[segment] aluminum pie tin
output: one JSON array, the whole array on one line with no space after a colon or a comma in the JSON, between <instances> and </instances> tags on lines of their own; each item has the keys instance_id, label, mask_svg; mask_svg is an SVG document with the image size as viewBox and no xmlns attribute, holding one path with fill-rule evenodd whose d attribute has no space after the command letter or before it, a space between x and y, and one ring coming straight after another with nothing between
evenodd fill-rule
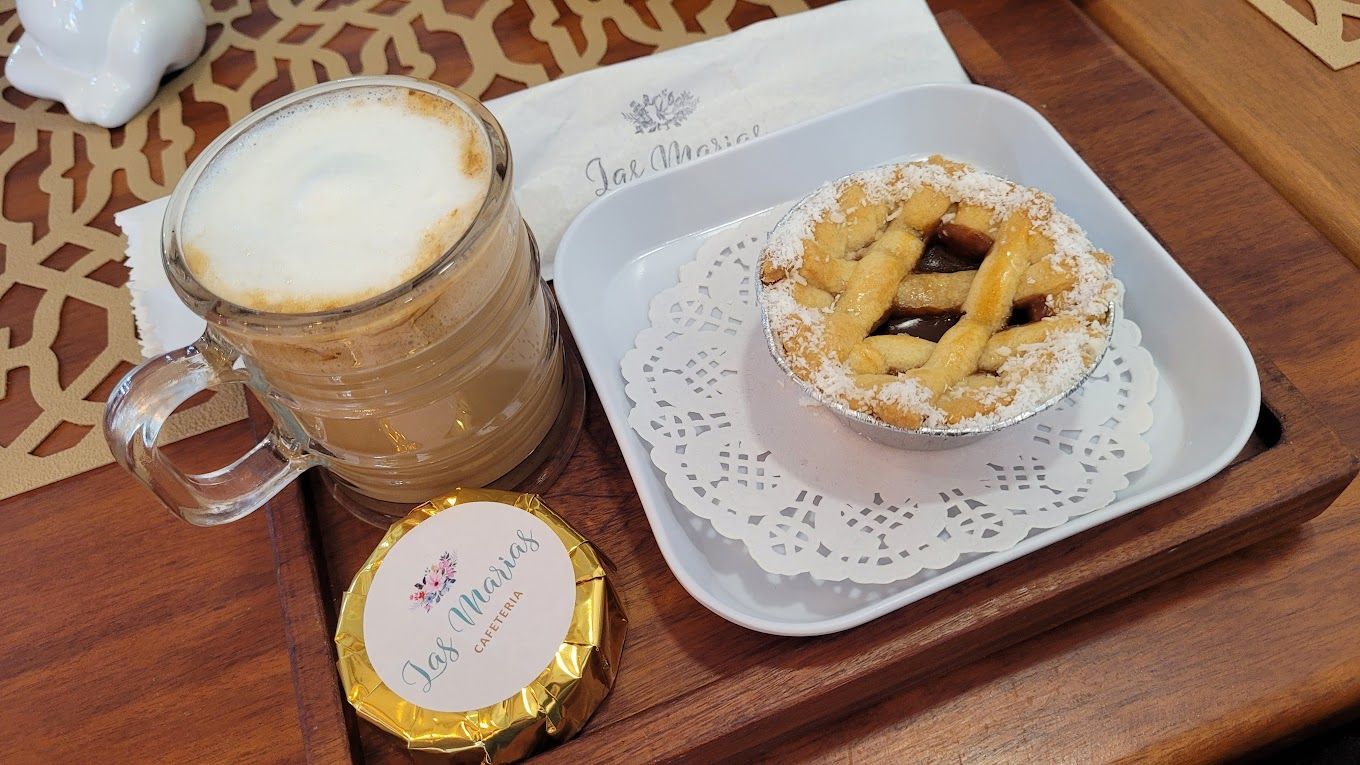
<instances>
[{"instance_id":1,"label":"aluminum pie tin","mask_svg":"<svg viewBox=\"0 0 1360 765\"><path fill-rule=\"evenodd\" d=\"M793 372L784 356L782 344L778 341L769 320L765 298L766 286L760 279L760 266L766 256L763 249L754 267L753 276L762 325L769 352L785 375L800 386L805 393L844 422L852 431L874 442L898 449L918 451L937 451L961 447L976 442L1028 419L1050 408L1070 395L1085 383L1108 351L1117 315L1118 298L1108 309L1105 323L1106 331L1103 345L1094 362L1072 385L1037 406L1004 420L973 428L931 428L909 429L891 425L829 397ZM794 211L799 209L811 194L795 203L780 219L771 230L777 230Z\"/></svg>"}]
</instances>

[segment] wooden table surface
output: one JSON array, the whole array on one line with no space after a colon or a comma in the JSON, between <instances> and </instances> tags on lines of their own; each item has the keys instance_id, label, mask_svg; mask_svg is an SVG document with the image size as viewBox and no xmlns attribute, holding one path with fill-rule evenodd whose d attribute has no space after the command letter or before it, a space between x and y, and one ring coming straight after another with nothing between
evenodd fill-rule
<instances>
[{"instance_id":1,"label":"wooden table surface","mask_svg":"<svg viewBox=\"0 0 1360 765\"><path fill-rule=\"evenodd\" d=\"M1239 754L1345 714L1360 702L1360 503L1360 489L1352 488L1326 513L1297 532L1257 546L861 711L841 727L816 730L767 755L772 762L1107 760L1150 754L1180 761ZM297 762L304 756L264 514L220 529L195 529L174 521L129 477L109 466L0 504L1 612L10 617L0 642L0 673L9 691L0 724L0 760L7 762L106 760ZM1174 102L1065 1L937 2L936 9L958 6L1031 86L1037 100L1085 156L1124 156L1126 160L1092 165L1139 213L1212 297L1234 279L1260 285L1219 304L1331 422L1351 449L1360 449L1359 328L1322 320L1334 306L1360 303L1360 275L1264 181L1187 110ZM1091 94L1055 87L1054 72L1076 70L1119 90L1133 104L1127 121L1114 125L1081 119ZM242 423L182 446L194 458L240 450L254 439ZM1224 262L1250 262L1258 242L1288 243L1296 258L1227 269ZM1153 119L1175 130L1154 135L1139 128Z\"/></svg>"},{"instance_id":2,"label":"wooden table surface","mask_svg":"<svg viewBox=\"0 0 1360 765\"><path fill-rule=\"evenodd\" d=\"M1360 152L1356 148L1356 136L1360 134L1360 63L1335 71L1244 0L1084 0L1083 7L1115 40L1174 91L1185 104L1235 148L1347 256L1360 265ZM1343 38L1360 38L1360 17L1347 20ZM1290 4L1296 8L1307 7L1307 3L1296 0Z\"/></svg>"}]
</instances>

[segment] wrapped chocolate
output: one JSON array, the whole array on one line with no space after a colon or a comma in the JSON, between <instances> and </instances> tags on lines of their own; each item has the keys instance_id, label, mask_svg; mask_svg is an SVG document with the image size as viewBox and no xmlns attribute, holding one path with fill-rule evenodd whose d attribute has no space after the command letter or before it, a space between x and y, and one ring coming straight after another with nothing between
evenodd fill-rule
<instances>
[{"instance_id":1,"label":"wrapped chocolate","mask_svg":"<svg viewBox=\"0 0 1360 765\"><path fill-rule=\"evenodd\" d=\"M611 581L612 565L536 496L501 491L461 489L422 505L393 525L355 577L343 598L336 633L339 670L347 697L360 716L405 741L417 759L459 763L504 763L518 760L576 735L612 687L626 632L627 618Z\"/></svg>"}]
</instances>

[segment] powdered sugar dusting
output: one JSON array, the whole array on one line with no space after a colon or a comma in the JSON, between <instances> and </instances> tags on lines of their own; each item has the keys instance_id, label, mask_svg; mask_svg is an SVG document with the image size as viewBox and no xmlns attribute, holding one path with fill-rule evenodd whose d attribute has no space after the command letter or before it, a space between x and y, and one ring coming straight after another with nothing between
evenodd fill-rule
<instances>
[{"instance_id":1,"label":"powdered sugar dusting","mask_svg":"<svg viewBox=\"0 0 1360 765\"><path fill-rule=\"evenodd\" d=\"M770 234L763 256L772 266L779 267L791 272L797 269L802 263L804 242L813 236L815 224L824 219L833 207L837 207L841 186L835 182L823 186L804 200L800 206L794 208Z\"/></svg>"},{"instance_id":2,"label":"powdered sugar dusting","mask_svg":"<svg viewBox=\"0 0 1360 765\"><path fill-rule=\"evenodd\" d=\"M935 407L931 391L914 379L901 379L878 387L875 393L876 400L898 407L921 413L925 416L925 424L929 426L943 425L943 413Z\"/></svg>"},{"instance_id":3,"label":"powdered sugar dusting","mask_svg":"<svg viewBox=\"0 0 1360 765\"><path fill-rule=\"evenodd\" d=\"M1102 327L1099 334L1093 334L1095 327L1050 334L1044 342L1023 346L1003 364L998 373L1002 384L984 394L992 399L986 403L997 404L995 410L955 423L956 428L979 428L997 422L1004 422L1040 408L1054 397L1070 390L1084 377L1097 360L1107 339Z\"/></svg>"},{"instance_id":4,"label":"powdered sugar dusting","mask_svg":"<svg viewBox=\"0 0 1360 765\"><path fill-rule=\"evenodd\" d=\"M800 377L825 398L863 410L877 401L919 413L925 427L966 430L1003 422L1035 410L1071 389L1091 370L1106 345L1114 307L1121 298L1107 262L1097 253L1082 228L1071 218L1056 209L1051 195L966 166L913 162L864 170L823 186L792 209L770 234L761 258L786 277L762 287L762 304L777 347L786 348L795 334L804 344L821 345L825 318L832 310L803 307L794 297L794 285L804 283L799 272L803 260L804 242L812 237L818 223L843 221L841 198L847 190L858 185L869 204L897 203L927 186L958 202L987 208L996 224L1018 211L1029 217L1033 231L1052 241L1053 251L1046 259L1052 270L1073 277L1071 287L1047 299L1050 315L1080 318L1078 329L1050 334L1044 342L1017 348L997 372L997 385L977 395L990 411L950 424L927 388L908 377L867 389L856 383L848 366L829 358Z\"/></svg>"}]
</instances>

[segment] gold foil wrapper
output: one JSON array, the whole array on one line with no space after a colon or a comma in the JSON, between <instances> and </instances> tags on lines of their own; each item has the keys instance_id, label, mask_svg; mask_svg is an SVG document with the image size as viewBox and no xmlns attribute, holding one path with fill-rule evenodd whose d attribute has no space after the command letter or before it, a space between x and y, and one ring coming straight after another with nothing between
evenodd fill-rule
<instances>
[{"instance_id":1,"label":"gold foil wrapper","mask_svg":"<svg viewBox=\"0 0 1360 765\"><path fill-rule=\"evenodd\" d=\"M339 650L338 668L347 697L360 716L405 741L418 760L458 763L505 763L517 761L575 736L612 688L627 629L626 613L612 582L613 565L535 495L485 489L459 489L446 496L429 501L392 526L354 578L343 597L335 638ZM565 546L575 574L575 602L571 624L554 657L532 683L504 701L479 709L453 713L432 711L409 702L382 682L366 654L363 630L365 600L374 577L393 545L422 521L455 505L480 501L500 502L533 514L549 526Z\"/></svg>"}]
</instances>

